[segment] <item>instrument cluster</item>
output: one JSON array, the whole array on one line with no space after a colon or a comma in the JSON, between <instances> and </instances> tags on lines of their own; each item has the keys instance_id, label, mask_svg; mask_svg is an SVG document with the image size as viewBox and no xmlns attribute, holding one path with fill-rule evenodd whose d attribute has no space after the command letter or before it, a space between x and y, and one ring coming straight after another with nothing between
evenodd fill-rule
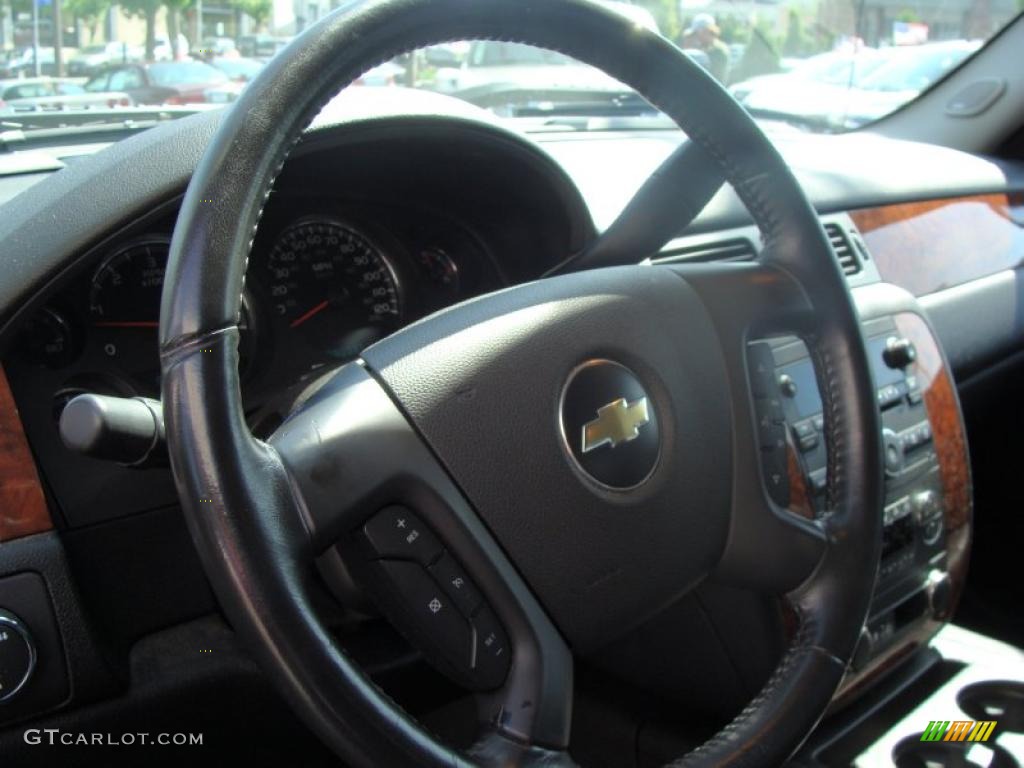
<instances>
[{"instance_id":1,"label":"instrument cluster","mask_svg":"<svg viewBox=\"0 0 1024 768\"><path fill-rule=\"evenodd\" d=\"M481 240L467 227L437 214L387 208L337 208L328 201L278 197L278 205L268 207L253 244L241 305L239 365L246 408L256 432L270 431L287 411L290 397L325 370L356 358L363 349L419 317L471 296L503 286L502 274ZM159 396L158 330L161 298L170 245L170 231L157 229L121 240L101 253L84 276L74 281L24 324L15 352L22 362L53 375L55 416L71 397L86 391L120 395Z\"/></svg>"}]
</instances>

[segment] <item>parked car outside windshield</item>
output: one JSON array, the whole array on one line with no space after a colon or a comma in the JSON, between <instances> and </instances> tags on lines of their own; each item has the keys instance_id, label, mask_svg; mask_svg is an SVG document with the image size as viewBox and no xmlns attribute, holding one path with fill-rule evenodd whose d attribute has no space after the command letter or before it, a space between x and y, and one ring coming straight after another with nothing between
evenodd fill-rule
<instances>
[{"instance_id":1,"label":"parked car outside windshield","mask_svg":"<svg viewBox=\"0 0 1024 768\"><path fill-rule=\"evenodd\" d=\"M205 93L208 89L228 82L228 76L219 69L199 61L171 61L149 64L136 64L114 67L88 81L85 86L86 91L125 91L136 104L151 105L178 105L206 102Z\"/></svg>"}]
</instances>

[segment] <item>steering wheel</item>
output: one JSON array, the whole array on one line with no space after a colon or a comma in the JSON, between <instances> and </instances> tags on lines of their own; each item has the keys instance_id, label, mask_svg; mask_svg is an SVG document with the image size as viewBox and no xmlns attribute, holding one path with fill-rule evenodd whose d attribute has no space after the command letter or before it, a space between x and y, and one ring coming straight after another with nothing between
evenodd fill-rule
<instances>
[{"instance_id":1,"label":"steering wheel","mask_svg":"<svg viewBox=\"0 0 1024 768\"><path fill-rule=\"evenodd\" d=\"M273 59L230 110L191 180L174 232L160 322L163 404L173 470L191 535L224 611L292 706L339 755L353 765L568 765L574 655L602 647L710 577L786 597L799 620L788 650L763 690L731 724L676 765L777 765L795 750L821 717L840 683L866 616L879 559L882 473L874 390L855 306L817 217L777 150L724 90L670 42L586 0L363 0L325 16ZM516 41L556 50L601 69L632 87L674 120L735 189L763 233L764 247L757 262L680 265L631 265L574 271L475 299L427 318L367 348L359 361L343 366L266 441L254 439L244 420L237 369L239 303L251 240L275 176L304 128L332 95L373 66L416 47L462 38ZM481 728L475 747L462 753L440 743L375 685L338 645L317 609L318 563L327 557L365 575L366 583L390 596L389 615L427 655L477 694ZM772 492L787 472L771 446L785 428L764 376L766 348L751 340L776 334L799 335L810 349L824 403L828 513L813 522L785 511ZM653 220L632 228L671 231L679 212L661 198ZM460 638L457 652L431 628L436 615ZM475 598L451 590L456 580L475 587Z\"/></svg>"}]
</instances>

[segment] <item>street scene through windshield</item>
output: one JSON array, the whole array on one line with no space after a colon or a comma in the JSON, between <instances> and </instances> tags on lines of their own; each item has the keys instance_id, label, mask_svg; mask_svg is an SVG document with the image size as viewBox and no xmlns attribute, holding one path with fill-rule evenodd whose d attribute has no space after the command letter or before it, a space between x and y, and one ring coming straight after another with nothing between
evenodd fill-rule
<instances>
[{"instance_id":1,"label":"street scene through windshield","mask_svg":"<svg viewBox=\"0 0 1024 768\"><path fill-rule=\"evenodd\" d=\"M955 69L1021 11L1021 0L638 0L596 0L612 11L675 42L757 118L792 123L808 130L839 131L863 127L899 108ZM10 125L30 127L39 113L63 112L69 125L84 111L94 120L97 112L170 106L203 109L234 102L269 59L312 22L339 6L336 0L138 0L4 0L0 5L0 113ZM357 87L410 87L450 94L508 118L653 116L654 110L626 87L594 69L558 54L512 43L466 41L405 54L364 74ZM65 124L50 117L47 126Z\"/></svg>"}]
</instances>

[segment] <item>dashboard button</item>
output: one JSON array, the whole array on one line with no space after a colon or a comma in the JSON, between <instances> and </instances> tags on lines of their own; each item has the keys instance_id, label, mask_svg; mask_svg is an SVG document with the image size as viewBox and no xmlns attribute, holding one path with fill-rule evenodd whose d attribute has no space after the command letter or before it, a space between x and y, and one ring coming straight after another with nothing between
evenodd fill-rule
<instances>
[{"instance_id":1,"label":"dashboard button","mask_svg":"<svg viewBox=\"0 0 1024 768\"><path fill-rule=\"evenodd\" d=\"M821 493L825 490L827 483L827 474L825 468L821 468L810 473L809 475L811 486L815 494Z\"/></svg>"},{"instance_id":2,"label":"dashboard button","mask_svg":"<svg viewBox=\"0 0 1024 768\"><path fill-rule=\"evenodd\" d=\"M430 572L463 615L471 616L483 601L479 591L459 564L446 552L437 562L430 566Z\"/></svg>"},{"instance_id":3,"label":"dashboard button","mask_svg":"<svg viewBox=\"0 0 1024 768\"><path fill-rule=\"evenodd\" d=\"M748 357L750 368L751 389L755 397L766 397L774 393L775 378L774 374L775 368L774 357L770 345L764 342L758 342L748 345Z\"/></svg>"},{"instance_id":4,"label":"dashboard button","mask_svg":"<svg viewBox=\"0 0 1024 768\"><path fill-rule=\"evenodd\" d=\"M491 609L486 607L472 620L474 631L474 677L480 689L490 689L498 687L506 678L510 664L511 650L504 630Z\"/></svg>"},{"instance_id":5,"label":"dashboard button","mask_svg":"<svg viewBox=\"0 0 1024 768\"><path fill-rule=\"evenodd\" d=\"M383 560L376 563L384 580L393 587L399 604L395 623L410 630L414 640L430 659L433 654L439 654L442 670L446 665L460 678L464 678L470 670L473 657L473 633L469 624L456 607L454 602L420 564L406 561Z\"/></svg>"},{"instance_id":6,"label":"dashboard button","mask_svg":"<svg viewBox=\"0 0 1024 768\"><path fill-rule=\"evenodd\" d=\"M785 429L784 425L769 422L766 415L762 415L758 421L758 430L759 444L761 448L776 451L784 451L786 447Z\"/></svg>"},{"instance_id":7,"label":"dashboard button","mask_svg":"<svg viewBox=\"0 0 1024 768\"><path fill-rule=\"evenodd\" d=\"M877 398L879 406L884 408L898 402L902 399L903 395L900 388L894 385L887 385L877 390Z\"/></svg>"},{"instance_id":8,"label":"dashboard button","mask_svg":"<svg viewBox=\"0 0 1024 768\"><path fill-rule=\"evenodd\" d=\"M812 419L808 419L797 423L793 425L794 434L800 447L803 452L808 452L814 449L818 444L818 435Z\"/></svg>"},{"instance_id":9,"label":"dashboard button","mask_svg":"<svg viewBox=\"0 0 1024 768\"><path fill-rule=\"evenodd\" d=\"M892 430L884 427L883 432L884 460L886 472L891 476L895 476L902 472L904 460L904 449L901 437Z\"/></svg>"},{"instance_id":10,"label":"dashboard button","mask_svg":"<svg viewBox=\"0 0 1024 768\"><path fill-rule=\"evenodd\" d=\"M404 507L392 506L380 511L364 525L363 532L373 558L409 559L427 565L437 559L443 552L443 547L434 535L417 516Z\"/></svg>"}]
</instances>

